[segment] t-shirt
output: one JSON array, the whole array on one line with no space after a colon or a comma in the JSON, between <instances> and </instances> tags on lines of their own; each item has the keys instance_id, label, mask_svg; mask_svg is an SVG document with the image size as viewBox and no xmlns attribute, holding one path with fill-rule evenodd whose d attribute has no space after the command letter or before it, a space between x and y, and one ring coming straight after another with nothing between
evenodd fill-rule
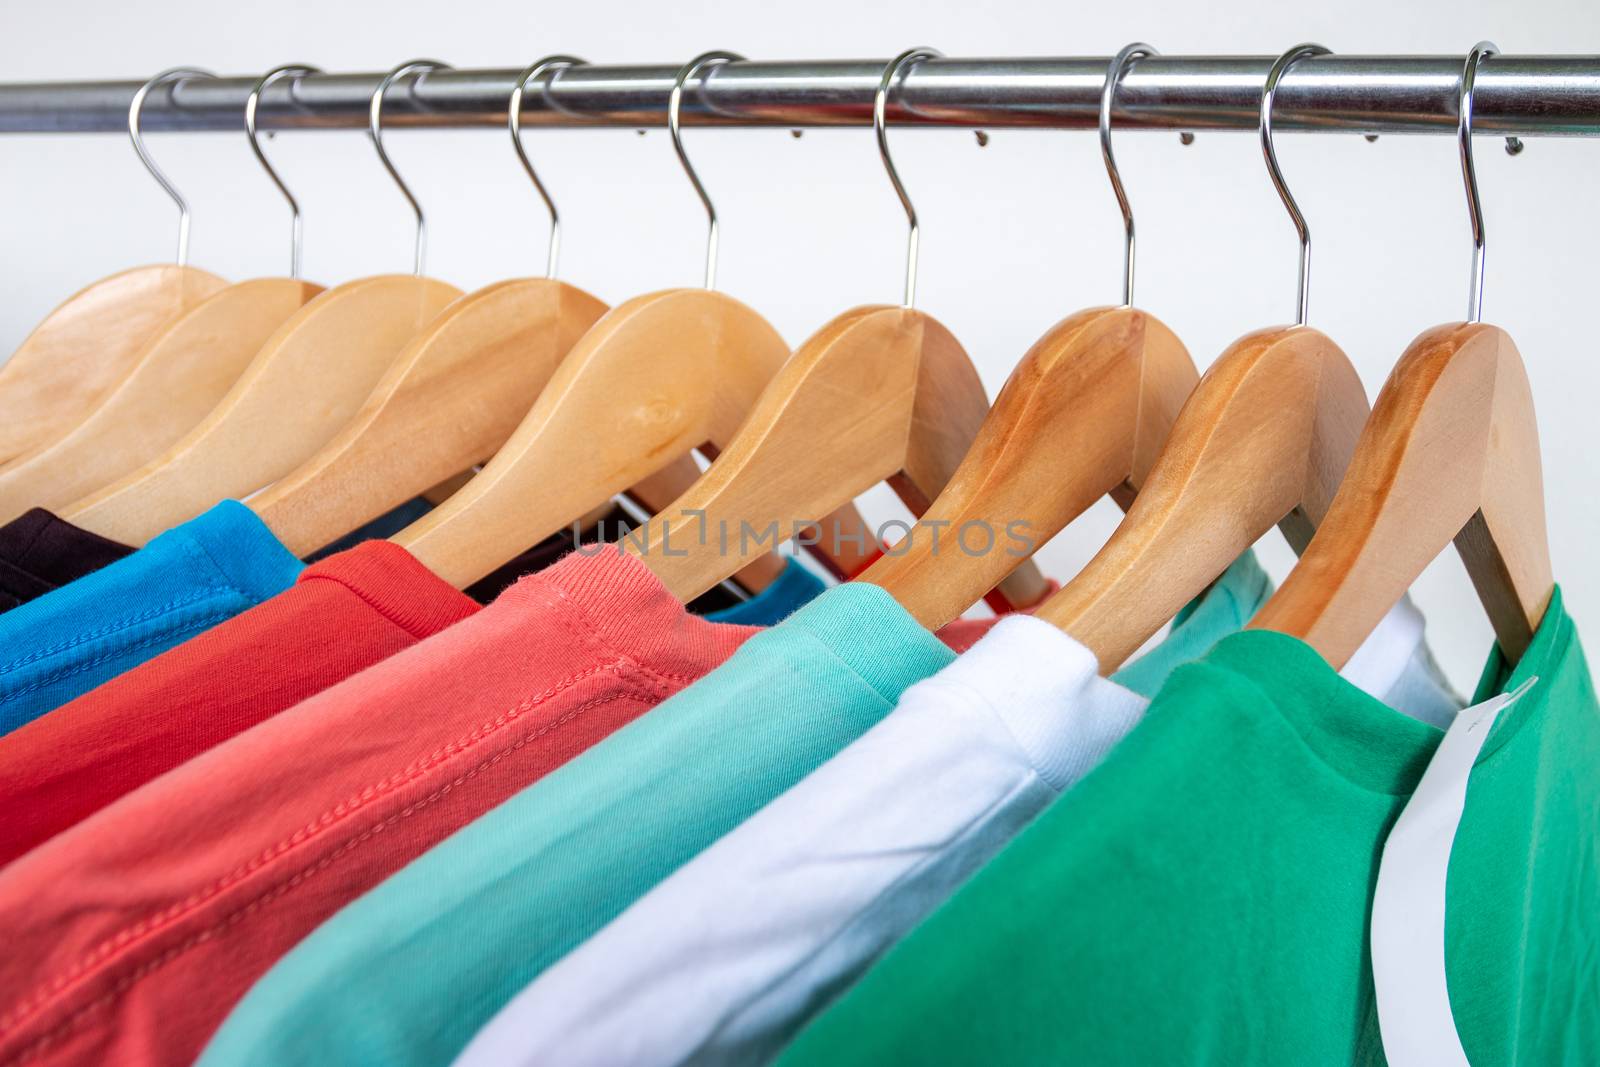
<instances>
[{"instance_id":1,"label":"t-shirt","mask_svg":"<svg viewBox=\"0 0 1600 1067\"><path fill-rule=\"evenodd\" d=\"M0 616L0 736L5 734L165 650L285 590L303 567L250 509L231 499L154 538L141 550Z\"/></svg>"},{"instance_id":2,"label":"t-shirt","mask_svg":"<svg viewBox=\"0 0 1600 1067\"><path fill-rule=\"evenodd\" d=\"M953 665L908 690L892 713L845 750L688 863L520 993L473 1041L456 1063L462 1067L559 1062L606 1064L746 1064L770 1061L801 1026L932 911L1047 805L1091 770L1138 721L1149 696L1099 676L1093 652L1046 622L1009 618ZM1252 557L1245 557L1191 610L1169 639L1146 656L1141 678L1157 689L1184 651L1202 652L1247 621L1271 590ZM1459 707L1422 644L1422 616L1406 601L1372 639L1389 644L1411 679L1403 688L1379 670L1353 683L1431 692L1421 711L1431 717Z\"/></svg>"},{"instance_id":3,"label":"t-shirt","mask_svg":"<svg viewBox=\"0 0 1600 1067\"><path fill-rule=\"evenodd\" d=\"M43 509L34 508L0 527L0 614L28 602L129 555L132 548L83 529Z\"/></svg>"},{"instance_id":4,"label":"t-shirt","mask_svg":"<svg viewBox=\"0 0 1600 1067\"><path fill-rule=\"evenodd\" d=\"M478 605L427 570L403 548L383 541L370 541L307 567L290 589L125 672L0 739L0 866L148 781L266 719L476 612Z\"/></svg>"},{"instance_id":5,"label":"t-shirt","mask_svg":"<svg viewBox=\"0 0 1600 1067\"><path fill-rule=\"evenodd\" d=\"M325 923L259 981L214 1038L201 1062L212 1065L320 1062L396 1066L446 1063L523 986L684 863L865 732L891 710L908 686L951 664L955 655L879 587L854 582L830 589L778 626L753 638L722 668L467 827Z\"/></svg>"},{"instance_id":6,"label":"t-shirt","mask_svg":"<svg viewBox=\"0 0 1600 1067\"><path fill-rule=\"evenodd\" d=\"M191 1062L232 1005L271 964L333 912L462 826L718 665L755 630L695 618L638 559L616 552L570 556L545 572L524 578L487 608L165 773L15 860L0 875L0 929L7 933L0 959L0 1064L32 1055L31 1063L149 1065Z\"/></svg>"},{"instance_id":7,"label":"t-shirt","mask_svg":"<svg viewBox=\"0 0 1600 1067\"><path fill-rule=\"evenodd\" d=\"M709 620L744 625L770 626L776 624L818 596L826 588L823 581L791 556L775 579L755 595L734 605L709 612L706 616Z\"/></svg>"},{"instance_id":8,"label":"t-shirt","mask_svg":"<svg viewBox=\"0 0 1600 1067\"><path fill-rule=\"evenodd\" d=\"M782 1059L786 1064L981 1063L1382 1063L1366 929L1382 845L1442 736L1438 728L1401 715L1343 680L1307 644L1282 634L1252 630L1222 640L1205 659L1177 670L1134 730L1093 773L1051 807L800 1037ZM1576 633L1558 594L1515 670L1493 655L1474 703L1538 677L1539 681L1501 714L1475 763L1449 864L1446 956L1453 1009L1465 1052L1476 1064L1593 1063L1600 1059L1600 955L1595 952L1594 920L1600 906L1600 708Z\"/></svg>"},{"instance_id":9,"label":"t-shirt","mask_svg":"<svg viewBox=\"0 0 1600 1067\"><path fill-rule=\"evenodd\" d=\"M240 732L476 612L478 604L433 575L401 547L382 541L367 541L307 567L289 590L123 673L0 739L0 866L147 781ZM792 560L777 580L748 600L706 616L709 620L754 625L772 625L822 590L821 582ZM522 566L540 570L575 542L560 535L517 557Z\"/></svg>"}]
</instances>

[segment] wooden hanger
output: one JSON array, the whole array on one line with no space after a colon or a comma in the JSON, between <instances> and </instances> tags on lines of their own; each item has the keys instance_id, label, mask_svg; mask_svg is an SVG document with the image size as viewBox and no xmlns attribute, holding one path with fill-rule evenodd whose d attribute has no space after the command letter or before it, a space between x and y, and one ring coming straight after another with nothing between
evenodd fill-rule
<instances>
[{"instance_id":1,"label":"wooden hanger","mask_svg":"<svg viewBox=\"0 0 1600 1067\"><path fill-rule=\"evenodd\" d=\"M152 341L177 319L228 284L223 278L187 265L190 215L186 202L156 165L143 144L141 122L143 102L154 88L171 83L173 93L189 77L215 77L208 72L190 68L176 68L159 73L134 93L129 110L130 139L142 163L180 208L177 263L142 267L114 274L85 288L54 309L0 368L0 463L8 463L52 443L82 421L130 372Z\"/></svg>"},{"instance_id":2,"label":"wooden hanger","mask_svg":"<svg viewBox=\"0 0 1600 1067\"><path fill-rule=\"evenodd\" d=\"M774 328L750 308L712 289L679 289L649 294L624 302L600 318L571 348L517 428L477 475L447 501L393 538L436 574L459 588L478 580L520 552L703 444L724 448L790 350Z\"/></svg>"},{"instance_id":3,"label":"wooden hanger","mask_svg":"<svg viewBox=\"0 0 1600 1067\"><path fill-rule=\"evenodd\" d=\"M867 306L840 315L800 347L760 397L747 422L696 484L623 546L644 561L677 597L687 602L723 580L772 545L758 536L770 527L779 531L779 541L793 536L795 524L815 523L877 483L889 481L914 514L921 514L949 480L983 420L988 405L975 369L955 338L933 318L907 307ZM824 544L832 538L831 524L824 523Z\"/></svg>"},{"instance_id":4,"label":"wooden hanger","mask_svg":"<svg viewBox=\"0 0 1600 1067\"><path fill-rule=\"evenodd\" d=\"M463 294L454 286L422 276L426 222L417 203L389 161L381 141L381 101L393 80L442 66L425 60L398 66L377 86L369 131L382 163L399 185L417 217L414 275L381 275L346 283L321 293L288 319L267 341L217 407L158 458L68 507L64 517L105 537L141 545L160 532L197 515L225 497L244 497L296 469L353 417L404 348L432 319Z\"/></svg>"},{"instance_id":5,"label":"wooden hanger","mask_svg":"<svg viewBox=\"0 0 1600 1067\"><path fill-rule=\"evenodd\" d=\"M609 498L643 482L696 449L721 452L790 351L775 329L751 308L713 289L718 224L712 205L682 150L679 119L684 83L708 63L738 58L729 53L711 52L697 57L680 70L669 101L669 127L677 153L710 218L705 288L667 290L634 298L608 312L574 345L519 426L486 466L448 501L393 538L442 578L462 588Z\"/></svg>"},{"instance_id":6,"label":"wooden hanger","mask_svg":"<svg viewBox=\"0 0 1600 1067\"><path fill-rule=\"evenodd\" d=\"M913 308L918 221L886 148L885 113L888 90L906 65L938 54L915 48L894 59L884 73L875 102L875 125L883 161L910 220L905 307L870 306L853 309L828 323L799 348L765 392L738 435L688 493L623 545L641 558L675 595L686 602L718 583L761 551L764 542L742 531L777 528L780 538L791 537L795 524L816 521L879 482L889 481L914 514L921 514L945 486L971 444L989 406L980 379L961 346L939 322Z\"/></svg>"},{"instance_id":7,"label":"wooden hanger","mask_svg":"<svg viewBox=\"0 0 1600 1067\"><path fill-rule=\"evenodd\" d=\"M34 452L76 426L126 375L152 340L176 319L228 285L223 278L190 266L167 264L134 268L95 282L61 304L35 328L0 369L0 458L5 463Z\"/></svg>"},{"instance_id":8,"label":"wooden hanger","mask_svg":"<svg viewBox=\"0 0 1600 1067\"><path fill-rule=\"evenodd\" d=\"M169 325L146 345L123 380L62 438L0 470L0 521L6 521L32 506L54 508L69 504L123 476L162 453L213 409L275 330L323 288L300 280L301 230L298 203L271 166L257 142L256 113L261 91L281 77L315 72L313 68L290 64L266 73L246 98L245 117L246 138L259 162L286 199L291 212L291 276L257 279L222 288Z\"/></svg>"},{"instance_id":9,"label":"wooden hanger","mask_svg":"<svg viewBox=\"0 0 1600 1067\"><path fill-rule=\"evenodd\" d=\"M1102 673L1113 671L1272 526L1279 524L1292 545L1301 550L1326 513L1368 411L1362 385L1347 357L1328 337L1311 328L1298 326L1263 330L1240 338L1209 368L1182 409L1168 439L1122 522L1099 553L1034 614L1072 635L1095 653Z\"/></svg>"},{"instance_id":10,"label":"wooden hanger","mask_svg":"<svg viewBox=\"0 0 1600 1067\"><path fill-rule=\"evenodd\" d=\"M571 347L606 310L602 301L566 283L538 277L497 283L456 300L404 346L350 420L309 457L248 503L292 553L305 556L383 514L447 478L488 460L506 441Z\"/></svg>"},{"instance_id":11,"label":"wooden hanger","mask_svg":"<svg viewBox=\"0 0 1600 1067\"><path fill-rule=\"evenodd\" d=\"M1503 653L1514 662L1526 649L1549 604L1554 586L1547 542L1537 427L1526 373L1518 351L1505 330L1479 323L1454 323L1427 330L1408 349L1380 393L1344 481L1321 527L1280 589L1250 624L1301 637L1333 665L1341 668L1423 570L1453 539L1485 607Z\"/></svg>"},{"instance_id":12,"label":"wooden hanger","mask_svg":"<svg viewBox=\"0 0 1600 1067\"><path fill-rule=\"evenodd\" d=\"M8 521L31 507L58 508L71 503L127 474L166 449L211 411L275 330L291 315L322 290L320 286L290 278L262 278L225 287L178 318L138 353L131 371L77 425L50 444L0 469L0 522Z\"/></svg>"},{"instance_id":13,"label":"wooden hanger","mask_svg":"<svg viewBox=\"0 0 1600 1067\"><path fill-rule=\"evenodd\" d=\"M1046 542L1098 499L1109 494L1126 507L1143 480L1199 375L1178 337L1154 317L1131 307L1134 257L1133 217L1110 146L1110 115L1116 86L1129 62L1156 53L1148 45L1130 45L1113 59L1107 71L1100 112L1102 155L1123 216L1125 235L1122 306L1078 312L1055 326L1030 349L1003 387L955 474L904 542L860 577L884 588L922 624L934 630L955 619L1000 581L1020 559L1015 547L999 545L981 553L963 553L955 539L961 529L1003 532L1019 523L1034 546ZM1049 588L1018 591L1026 605L1039 602Z\"/></svg>"},{"instance_id":14,"label":"wooden hanger","mask_svg":"<svg viewBox=\"0 0 1600 1067\"><path fill-rule=\"evenodd\" d=\"M511 139L519 158L549 212L551 221L546 277L502 281L459 299L415 337L390 367L354 418L304 463L253 499L250 505L293 553L307 555L449 477L487 461L506 441L578 338L608 309L598 298L554 278L559 245L559 217L520 140L524 88L547 71L554 73L583 61L554 55L529 66L514 88L508 110Z\"/></svg>"},{"instance_id":15,"label":"wooden hanger","mask_svg":"<svg viewBox=\"0 0 1600 1067\"><path fill-rule=\"evenodd\" d=\"M1262 142L1269 173L1300 235L1301 253L1297 325L1250 333L1233 344L1208 370L1184 406L1142 489L1106 545L1079 574L1035 613L1065 631L1093 650L1103 674L1114 671L1187 602L1203 590L1273 525L1279 525L1296 550L1303 548L1326 511L1355 446L1367 409L1364 388L1344 352L1323 334L1306 326L1309 229L1282 179L1271 143L1271 106L1281 73L1302 56L1327 52L1309 44L1284 53L1269 72L1262 101Z\"/></svg>"},{"instance_id":16,"label":"wooden hanger","mask_svg":"<svg viewBox=\"0 0 1600 1067\"><path fill-rule=\"evenodd\" d=\"M896 552L877 561L859 579L882 586L923 625L934 630L953 620L1004 579L1021 560L1005 531L1020 530L1035 547L1047 541L1102 496L1111 495L1126 507L1140 486L1198 373L1178 338L1153 316L1129 307L1091 309L1062 320L1031 348L1006 383L945 488ZM964 553L956 540L959 530L979 529L996 541L987 551ZM1036 603L1050 588L1041 582L1018 594L1024 605ZM927 531L942 530L940 545Z\"/></svg>"},{"instance_id":17,"label":"wooden hanger","mask_svg":"<svg viewBox=\"0 0 1600 1067\"><path fill-rule=\"evenodd\" d=\"M1485 41L1470 52L1461 83L1460 149L1474 236L1473 280L1467 321L1428 329L1409 347L1383 387L1328 516L1288 578L1250 625L1301 637L1336 667L1342 667L1429 562L1453 540L1488 614L1502 653L1514 662L1526 651L1555 589L1547 539L1539 441L1530 385L1518 350L1505 330L1479 322L1485 236L1471 153L1472 88L1478 61L1497 50Z\"/></svg>"}]
</instances>

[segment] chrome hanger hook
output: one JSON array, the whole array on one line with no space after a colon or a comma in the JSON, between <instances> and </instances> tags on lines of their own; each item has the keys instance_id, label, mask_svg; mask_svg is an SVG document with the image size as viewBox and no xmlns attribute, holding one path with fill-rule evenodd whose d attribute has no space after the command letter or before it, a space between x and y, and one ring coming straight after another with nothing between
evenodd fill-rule
<instances>
[{"instance_id":1,"label":"chrome hanger hook","mask_svg":"<svg viewBox=\"0 0 1600 1067\"><path fill-rule=\"evenodd\" d=\"M1330 50L1318 44L1308 43L1292 47L1274 62L1266 77L1261 100L1259 128L1262 150L1273 185L1296 227L1300 245L1296 325L1305 325L1308 315L1310 249L1311 241L1308 224L1288 188L1278 163L1272 137L1272 110L1278 85L1282 77L1295 62L1308 57L1332 54Z\"/></svg>"},{"instance_id":2,"label":"chrome hanger hook","mask_svg":"<svg viewBox=\"0 0 1600 1067\"><path fill-rule=\"evenodd\" d=\"M128 111L128 129L133 146L139 158L149 173L176 204L179 210L179 225L176 262L179 267L187 265L190 240L191 214L188 202L157 165L145 147L141 124L144 103L150 92L162 84L174 83L174 89L188 78L215 78L216 74L199 68L179 67L162 71L141 86L133 95Z\"/></svg>"},{"instance_id":3,"label":"chrome hanger hook","mask_svg":"<svg viewBox=\"0 0 1600 1067\"><path fill-rule=\"evenodd\" d=\"M886 111L889 92L902 69L923 60L942 57L942 53L935 49L922 47L906 50L897 56L886 66L875 94L873 114L875 133L881 158L894 189L904 208L909 226L903 306L909 308L914 305L919 253L919 221L915 210L893 161L888 147Z\"/></svg>"},{"instance_id":4,"label":"chrome hanger hook","mask_svg":"<svg viewBox=\"0 0 1600 1067\"><path fill-rule=\"evenodd\" d=\"M1135 251L1135 231L1134 218L1113 153L1111 139L1111 118L1116 88L1128 65L1142 58L1160 55L1152 46L1136 42L1120 50L1109 64L1100 101L1099 128L1101 151L1110 181L1124 220L1125 236L1122 306L1132 306L1134 287Z\"/></svg>"},{"instance_id":5,"label":"chrome hanger hook","mask_svg":"<svg viewBox=\"0 0 1600 1067\"><path fill-rule=\"evenodd\" d=\"M520 162L546 207L550 222L547 256L546 278L555 278L557 271L560 240L560 223L558 211L546 187L538 175L525 149L521 136L521 116L525 92L529 83L536 80L548 70L555 69L546 85L553 84L563 70L576 66L586 65L587 61L577 57L557 54L543 58L524 70L511 94L508 110L508 126L513 145Z\"/></svg>"},{"instance_id":6,"label":"chrome hanger hook","mask_svg":"<svg viewBox=\"0 0 1600 1067\"><path fill-rule=\"evenodd\" d=\"M303 241L302 218L298 202L267 158L259 142L257 119L260 97L269 86L282 78L291 76L297 79L305 75L322 73L320 69L306 64L288 64L273 68L255 83L247 98L245 110L245 127L251 148L259 163L287 202L291 212L291 263L290 278L300 278ZM291 83L290 90L292 98L293 88Z\"/></svg>"},{"instance_id":7,"label":"chrome hanger hook","mask_svg":"<svg viewBox=\"0 0 1600 1067\"><path fill-rule=\"evenodd\" d=\"M395 81L412 74L422 74L451 69L450 65L437 61L423 59L411 61L394 68L381 80L371 96L369 106L369 135L383 165L411 207L416 218L416 233L414 243L414 273L420 277L424 272L426 245L426 223L423 209L389 158L382 141L382 110L386 92Z\"/></svg>"},{"instance_id":8,"label":"chrome hanger hook","mask_svg":"<svg viewBox=\"0 0 1600 1067\"><path fill-rule=\"evenodd\" d=\"M1477 182L1471 141L1475 78L1481 59L1500 54L1498 47L1490 41L1481 41L1468 52L1461 79L1458 112L1458 134L1461 165L1466 192L1473 242L1472 272L1466 322L1481 322L1486 250L1486 232Z\"/></svg>"},{"instance_id":9,"label":"chrome hanger hook","mask_svg":"<svg viewBox=\"0 0 1600 1067\"><path fill-rule=\"evenodd\" d=\"M684 149L681 136L681 111L682 99L687 81L708 64L715 63L719 66L728 62L745 61L745 56L727 51L710 51L697 56L682 67L676 75L668 104L668 129L677 155L681 164L705 208L708 220L708 231L704 283L705 288L714 288L715 283L719 237L719 222L713 203L692 165Z\"/></svg>"}]
</instances>

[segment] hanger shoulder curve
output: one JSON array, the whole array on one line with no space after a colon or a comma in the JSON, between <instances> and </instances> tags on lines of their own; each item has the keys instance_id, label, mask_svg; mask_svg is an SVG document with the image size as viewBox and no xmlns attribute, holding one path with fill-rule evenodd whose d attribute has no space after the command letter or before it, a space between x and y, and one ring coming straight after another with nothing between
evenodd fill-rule
<instances>
[{"instance_id":1,"label":"hanger shoulder curve","mask_svg":"<svg viewBox=\"0 0 1600 1067\"><path fill-rule=\"evenodd\" d=\"M713 289L676 289L647 294L622 303L606 314L573 346L527 414L493 458L460 492L393 538L447 582L464 587L609 498L631 487L697 446L727 444L790 349L770 323L745 305Z\"/></svg>"},{"instance_id":2,"label":"hanger shoulder curve","mask_svg":"<svg viewBox=\"0 0 1600 1067\"><path fill-rule=\"evenodd\" d=\"M1549 604L1554 584L1547 537L1538 435L1527 371L1512 339L1502 328L1457 322L1426 331L1408 348L1380 393L1347 474L1325 520L1296 567L1250 625L1300 636L1339 668L1434 557L1454 540L1488 613L1501 649L1514 661L1526 649Z\"/></svg>"},{"instance_id":3,"label":"hanger shoulder curve","mask_svg":"<svg viewBox=\"0 0 1600 1067\"><path fill-rule=\"evenodd\" d=\"M1366 419L1365 391L1347 356L1325 334L1304 326L1257 331L1237 341L1208 369L1185 404L1127 515L1100 552L1035 614L1082 641L1095 654L1103 673L1116 669L1187 602L1203 590L1273 525L1282 525L1291 542L1303 547L1309 529L1324 517Z\"/></svg>"},{"instance_id":4,"label":"hanger shoulder curve","mask_svg":"<svg viewBox=\"0 0 1600 1067\"><path fill-rule=\"evenodd\" d=\"M317 295L277 329L214 410L159 457L72 505L64 514L71 521L114 540L141 545L165 529L194 517L224 498L244 496L281 477L313 452L352 416L402 347L438 313L461 294L453 285L413 275L387 275L347 282Z\"/></svg>"},{"instance_id":5,"label":"hanger shoulder curve","mask_svg":"<svg viewBox=\"0 0 1600 1067\"><path fill-rule=\"evenodd\" d=\"M198 268L165 264L129 269L91 284L59 305L36 327L0 369L0 406L7 414L0 427L0 463L31 452L64 434L125 375L140 351L166 324L228 284L224 279Z\"/></svg>"},{"instance_id":6,"label":"hanger shoulder curve","mask_svg":"<svg viewBox=\"0 0 1600 1067\"><path fill-rule=\"evenodd\" d=\"M1012 548L960 555L959 566L947 565L959 532L975 523L996 541L1022 532L1033 545L1049 539L1098 499L1126 484L1140 485L1198 375L1184 345L1158 320L1134 308L1093 308L1062 320L1033 345L1009 378L948 485L923 516L923 525L860 577L884 588L924 625L935 629L954 619L1005 578L1021 557Z\"/></svg>"},{"instance_id":7,"label":"hanger shoulder curve","mask_svg":"<svg viewBox=\"0 0 1600 1067\"><path fill-rule=\"evenodd\" d=\"M226 286L189 309L154 337L138 355L132 369L81 421L63 436L34 453L0 469L0 522L8 521L31 507L57 508L71 503L119 478L165 450L211 411L276 329L322 289L316 284L288 278L261 278Z\"/></svg>"},{"instance_id":8,"label":"hanger shoulder curve","mask_svg":"<svg viewBox=\"0 0 1600 1067\"><path fill-rule=\"evenodd\" d=\"M946 329L924 313L897 306L865 306L836 317L805 342L776 375L734 440L690 491L624 547L643 559L675 595L686 601L712 587L762 551L767 530L776 529L779 542L843 506L871 486L888 479L915 513L925 508L953 474L988 409L982 385L964 351ZM718 551L670 551L673 539L681 546L717 543Z\"/></svg>"},{"instance_id":9,"label":"hanger shoulder curve","mask_svg":"<svg viewBox=\"0 0 1600 1067\"><path fill-rule=\"evenodd\" d=\"M602 301L571 285L544 277L500 282L460 298L433 319L390 366L352 420L303 463L250 501L252 508L292 552L305 556L448 478L486 461L504 444L573 345L607 311Z\"/></svg>"}]
</instances>

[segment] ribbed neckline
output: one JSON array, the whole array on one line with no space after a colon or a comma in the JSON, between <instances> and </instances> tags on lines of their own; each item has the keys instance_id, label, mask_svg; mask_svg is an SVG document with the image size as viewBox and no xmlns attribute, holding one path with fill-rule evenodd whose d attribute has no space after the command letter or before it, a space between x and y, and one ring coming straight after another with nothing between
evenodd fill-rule
<instances>
[{"instance_id":1,"label":"ribbed neckline","mask_svg":"<svg viewBox=\"0 0 1600 1067\"><path fill-rule=\"evenodd\" d=\"M479 604L432 573L406 549L389 541L373 540L329 556L307 567L298 577L298 585L320 580L338 583L390 621L418 639L426 638L479 611Z\"/></svg>"},{"instance_id":2,"label":"ribbed neckline","mask_svg":"<svg viewBox=\"0 0 1600 1067\"><path fill-rule=\"evenodd\" d=\"M257 604L289 588L304 566L283 544L249 507L235 500L224 500L199 516L158 536L151 544L167 538L186 539L202 551L227 584Z\"/></svg>"},{"instance_id":3,"label":"ribbed neckline","mask_svg":"<svg viewBox=\"0 0 1600 1067\"><path fill-rule=\"evenodd\" d=\"M1257 628L1228 636L1218 643L1202 661L1252 682L1325 765L1361 789L1389 795L1409 795L1444 732L1391 707L1336 672L1315 649L1296 637ZM1571 643L1571 629L1558 588L1533 641L1514 671L1507 671L1498 650L1492 655L1474 704L1516 687L1529 676L1552 677ZM1476 762L1485 762L1528 716L1525 711L1498 725ZM1537 702L1525 699L1520 705L1524 710Z\"/></svg>"},{"instance_id":4,"label":"ribbed neckline","mask_svg":"<svg viewBox=\"0 0 1600 1067\"><path fill-rule=\"evenodd\" d=\"M1388 795L1408 795L1443 734L1440 730L1397 711L1338 674L1315 650L1298 638L1265 629L1250 629L1223 638L1201 662L1248 680L1325 765L1361 790Z\"/></svg>"},{"instance_id":5,"label":"ribbed neckline","mask_svg":"<svg viewBox=\"0 0 1600 1067\"><path fill-rule=\"evenodd\" d=\"M830 588L789 617L779 628L801 630L824 645L836 659L868 684L892 705L908 685L934 674L956 660L956 654L916 620L883 588L865 582L851 582Z\"/></svg>"},{"instance_id":6,"label":"ribbed neckline","mask_svg":"<svg viewBox=\"0 0 1600 1067\"><path fill-rule=\"evenodd\" d=\"M758 627L712 622L690 613L642 561L610 544L577 549L545 570L521 579L485 611L553 600L580 614L588 631L615 651L663 675L695 679L719 665L746 640L762 630Z\"/></svg>"}]
</instances>

